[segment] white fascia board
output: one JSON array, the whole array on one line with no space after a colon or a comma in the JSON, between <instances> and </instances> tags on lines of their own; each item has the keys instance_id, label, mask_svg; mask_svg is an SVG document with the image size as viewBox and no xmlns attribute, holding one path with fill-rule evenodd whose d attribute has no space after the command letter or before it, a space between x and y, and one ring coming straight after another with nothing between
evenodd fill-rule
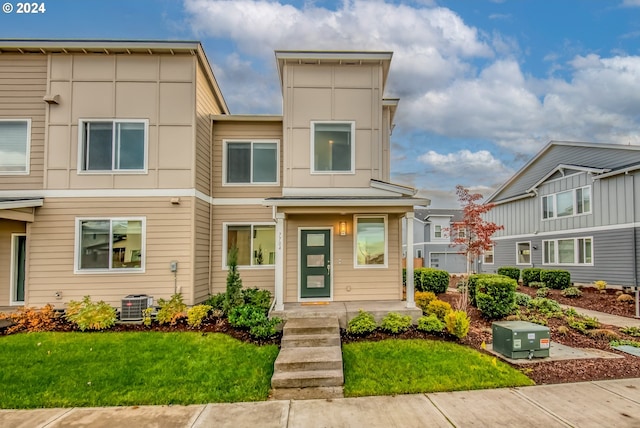
<instances>
[{"instance_id":1,"label":"white fascia board","mask_svg":"<svg viewBox=\"0 0 640 428\"><path fill-rule=\"evenodd\" d=\"M0 202L0 209L14 209L23 208L36 207L43 206L43 199L31 199L27 200L23 200L11 201Z\"/></svg>"},{"instance_id":2,"label":"white fascia board","mask_svg":"<svg viewBox=\"0 0 640 428\"><path fill-rule=\"evenodd\" d=\"M528 194L524 194L512 197L507 199L494 202L491 202L495 205L499 205L519 200L534 197L537 195L534 193L526 193Z\"/></svg>"},{"instance_id":3,"label":"white fascia board","mask_svg":"<svg viewBox=\"0 0 640 428\"><path fill-rule=\"evenodd\" d=\"M609 178L610 177L622 174L626 174L640 169L640 164L622 169L612 171L602 174L595 176L594 175L594 180L597 179Z\"/></svg>"},{"instance_id":4,"label":"white fascia board","mask_svg":"<svg viewBox=\"0 0 640 428\"><path fill-rule=\"evenodd\" d=\"M284 187L282 190L282 196L291 197L323 197L327 198L338 197L380 197L399 196L399 193L387 190L369 187L363 188L333 188L329 189L323 188L298 188Z\"/></svg>"},{"instance_id":5,"label":"white fascia board","mask_svg":"<svg viewBox=\"0 0 640 428\"><path fill-rule=\"evenodd\" d=\"M602 174L610 171L610 169L594 168L580 166L567 164L560 164L544 176L530 188L526 191L529 193L534 192L540 185L546 181L557 172L567 169L598 174Z\"/></svg>"},{"instance_id":6,"label":"white fascia board","mask_svg":"<svg viewBox=\"0 0 640 428\"><path fill-rule=\"evenodd\" d=\"M423 205L431 201L427 199L408 199L404 200L400 199L368 199L364 200L360 199L331 199L291 199L285 200L281 199L275 200L266 200L262 203L266 206L289 207L332 207L337 206L348 207L389 206L401 206L412 207L418 205Z\"/></svg>"},{"instance_id":7,"label":"white fascia board","mask_svg":"<svg viewBox=\"0 0 640 428\"><path fill-rule=\"evenodd\" d=\"M385 190L399 194L409 196L414 196L418 191L414 188L407 186L400 185L388 182L385 182L377 180L370 180L370 187L378 189Z\"/></svg>"}]
</instances>

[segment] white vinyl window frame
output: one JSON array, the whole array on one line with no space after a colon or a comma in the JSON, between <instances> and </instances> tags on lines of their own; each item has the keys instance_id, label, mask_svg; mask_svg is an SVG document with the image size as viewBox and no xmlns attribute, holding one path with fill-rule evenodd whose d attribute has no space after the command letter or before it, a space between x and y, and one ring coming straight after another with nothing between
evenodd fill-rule
<instances>
[{"instance_id":1,"label":"white vinyl window frame","mask_svg":"<svg viewBox=\"0 0 640 428\"><path fill-rule=\"evenodd\" d=\"M19 268L18 263L17 253L18 239L27 237L26 233L11 233L11 253L10 284L11 285L10 292L10 306L17 306L24 305L24 300L17 300L16 291L16 287L18 279L18 272L17 272ZM24 291L26 295L26 293L26 282Z\"/></svg>"},{"instance_id":2,"label":"white vinyl window frame","mask_svg":"<svg viewBox=\"0 0 640 428\"><path fill-rule=\"evenodd\" d=\"M495 263L495 245L491 245L491 249L489 250L485 250L483 253L483 265L494 265ZM487 260L486 255L490 253L492 257L490 262L487 262Z\"/></svg>"},{"instance_id":3,"label":"white vinyl window frame","mask_svg":"<svg viewBox=\"0 0 640 428\"><path fill-rule=\"evenodd\" d=\"M355 174L355 156L356 152L355 148L356 144L356 132L355 121L337 121L310 121L310 168L311 174L327 175L328 174L334 175L335 174ZM350 169L342 171L335 171L331 170L327 171L319 170L315 170L315 128L317 124L338 125L350 125L351 140Z\"/></svg>"},{"instance_id":4,"label":"white vinyl window frame","mask_svg":"<svg viewBox=\"0 0 640 428\"><path fill-rule=\"evenodd\" d=\"M75 222L74 274L134 274L145 273L146 257L146 217L76 217ZM140 260L141 264L139 268L115 268L111 267L112 259L112 247L113 225L114 221L141 221L141 239ZM82 221L109 221L110 225L109 240L109 268L80 268L82 237Z\"/></svg>"},{"instance_id":5,"label":"white vinyl window frame","mask_svg":"<svg viewBox=\"0 0 640 428\"><path fill-rule=\"evenodd\" d=\"M532 263L532 248L531 241L522 241L516 243L516 265L530 266ZM528 246L528 259L530 259L526 262L522 261L520 261L520 251L525 251L523 250L525 249L521 250L521 246L526 246L524 245Z\"/></svg>"},{"instance_id":6,"label":"white vinyl window frame","mask_svg":"<svg viewBox=\"0 0 640 428\"><path fill-rule=\"evenodd\" d=\"M546 266L594 266L594 240L592 236L582 236L580 237L561 238L546 240L542 240L543 252L543 257L542 264ZM560 241L573 241L573 263L560 262ZM588 255L591 262L580 262L580 246L582 246L583 254L586 256L587 241L588 242L590 251ZM547 250L548 246L553 246L553 252L549 257ZM549 260L550 256L554 258L553 260Z\"/></svg>"},{"instance_id":7,"label":"white vinyl window frame","mask_svg":"<svg viewBox=\"0 0 640 428\"><path fill-rule=\"evenodd\" d=\"M149 119L115 119L93 118L80 118L78 124L78 151L77 174L82 175L111 174L148 174L148 157L149 135ZM115 132L113 133L111 146L112 152L112 169L97 170L85 169L85 124L90 123L98 123L112 123L115 128L115 124L140 123L144 124L144 138L143 161L143 168L139 169L121 169L115 168L117 140L117 136Z\"/></svg>"},{"instance_id":8,"label":"white vinyl window frame","mask_svg":"<svg viewBox=\"0 0 640 428\"><path fill-rule=\"evenodd\" d=\"M228 251L228 231L229 227L238 226L251 226L251 236L253 236L254 227L259 226L266 226L273 227L275 236L276 228L276 224L273 222L223 222L222 227L223 238L222 241L222 269L227 271L228 267L227 261ZM251 257L252 265L242 265L238 264L238 268L242 270L249 269L274 269L276 265L275 260L273 264L266 263L261 265L253 264L253 256ZM251 244L250 253L253 254L253 239L251 239ZM274 259L276 256L274 253Z\"/></svg>"},{"instance_id":9,"label":"white vinyl window frame","mask_svg":"<svg viewBox=\"0 0 640 428\"><path fill-rule=\"evenodd\" d=\"M541 219L544 221L587 215L592 213L592 186L583 186L541 196L540 201L541 199ZM567 193L571 193L572 206L572 210L571 214L563 215L559 215L558 210L558 195L562 195ZM588 210L584 210L585 200L588 200ZM545 211L545 201L548 208ZM578 195L580 194L581 198L582 199L578 200ZM588 195L585 199L585 194ZM552 215L547 215L549 213Z\"/></svg>"},{"instance_id":10,"label":"white vinyl window frame","mask_svg":"<svg viewBox=\"0 0 640 428\"><path fill-rule=\"evenodd\" d=\"M374 214L370 215L354 215L353 222L353 231L354 235L353 244L353 265L355 269L381 269L388 268L389 259L388 242L388 216L385 214ZM358 219L382 219L384 227L384 264L358 264Z\"/></svg>"},{"instance_id":11,"label":"white vinyl window frame","mask_svg":"<svg viewBox=\"0 0 640 428\"><path fill-rule=\"evenodd\" d=\"M223 145L222 180L222 185L231 187L244 186L279 186L280 182L280 140L274 139L223 139ZM251 147L249 171L250 177L250 181L245 183L228 182L228 145L234 143L249 143ZM276 172L276 180L273 182L254 182L253 177L253 161L254 157L253 152L253 148L255 144L274 144L276 147L276 164L275 168Z\"/></svg>"},{"instance_id":12,"label":"white vinyl window frame","mask_svg":"<svg viewBox=\"0 0 640 428\"><path fill-rule=\"evenodd\" d=\"M4 122L22 122L26 123L26 128L25 155L25 163L24 170L8 171L4 171L0 168L0 175L30 175L30 160L31 138L31 126L32 122L30 118L4 118L0 120L0 124Z\"/></svg>"}]
</instances>

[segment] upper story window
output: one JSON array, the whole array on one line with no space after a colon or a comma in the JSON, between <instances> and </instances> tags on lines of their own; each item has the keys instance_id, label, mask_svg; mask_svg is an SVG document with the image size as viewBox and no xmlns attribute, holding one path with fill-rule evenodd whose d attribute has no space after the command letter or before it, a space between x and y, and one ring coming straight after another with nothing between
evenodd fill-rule
<instances>
[{"instance_id":1,"label":"upper story window","mask_svg":"<svg viewBox=\"0 0 640 428\"><path fill-rule=\"evenodd\" d=\"M225 184L277 184L279 167L278 164L278 142L274 141L225 141L224 146L225 163L224 161L225 173Z\"/></svg>"},{"instance_id":2,"label":"upper story window","mask_svg":"<svg viewBox=\"0 0 640 428\"><path fill-rule=\"evenodd\" d=\"M457 228L457 237L460 239L465 239L466 237L466 228L462 226L458 227Z\"/></svg>"},{"instance_id":3,"label":"upper story window","mask_svg":"<svg viewBox=\"0 0 640 428\"><path fill-rule=\"evenodd\" d=\"M437 238L442 238L442 226L440 225L434 225L434 237Z\"/></svg>"},{"instance_id":4,"label":"upper story window","mask_svg":"<svg viewBox=\"0 0 640 428\"><path fill-rule=\"evenodd\" d=\"M591 188L588 186L553 194L542 196L542 219L558 218L583 214L591 212Z\"/></svg>"},{"instance_id":5,"label":"upper story window","mask_svg":"<svg viewBox=\"0 0 640 428\"><path fill-rule=\"evenodd\" d=\"M98 219L77 219L76 272L120 272L126 270L139 271L143 270L145 219L141 218L102 218Z\"/></svg>"},{"instance_id":6,"label":"upper story window","mask_svg":"<svg viewBox=\"0 0 640 428\"><path fill-rule=\"evenodd\" d=\"M30 133L31 123L30 119L0 119L0 174L4 175L23 174L29 174L30 137Z\"/></svg>"},{"instance_id":7,"label":"upper story window","mask_svg":"<svg viewBox=\"0 0 640 428\"><path fill-rule=\"evenodd\" d=\"M483 264L494 264L494 247L492 244L489 249L485 250L483 254Z\"/></svg>"},{"instance_id":8,"label":"upper story window","mask_svg":"<svg viewBox=\"0 0 640 428\"><path fill-rule=\"evenodd\" d=\"M90 172L142 172L146 170L146 153L148 129L148 121L144 120L82 120L80 126L81 140L80 170Z\"/></svg>"},{"instance_id":9,"label":"upper story window","mask_svg":"<svg viewBox=\"0 0 640 428\"><path fill-rule=\"evenodd\" d=\"M355 157L355 122L311 122L311 160L313 173L354 173Z\"/></svg>"}]
</instances>

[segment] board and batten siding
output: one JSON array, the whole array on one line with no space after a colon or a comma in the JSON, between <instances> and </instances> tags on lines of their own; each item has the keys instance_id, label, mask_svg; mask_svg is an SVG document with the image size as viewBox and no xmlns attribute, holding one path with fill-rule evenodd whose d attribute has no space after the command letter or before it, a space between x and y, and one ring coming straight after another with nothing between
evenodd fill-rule
<instances>
[{"instance_id":1,"label":"board and batten siding","mask_svg":"<svg viewBox=\"0 0 640 428\"><path fill-rule=\"evenodd\" d=\"M10 287L12 287L11 281L12 243L12 234L17 233L26 233L26 223L24 222L2 219L0 219L0 302L0 306L8 306L10 303Z\"/></svg>"},{"instance_id":2,"label":"board and batten siding","mask_svg":"<svg viewBox=\"0 0 640 428\"><path fill-rule=\"evenodd\" d=\"M43 100L47 87L47 56L42 54L30 54L26 55L2 54L0 58L0 119L31 119L29 174L8 175L0 174L0 189L22 190L43 188L45 123L47 105Z\"/></svg>"}]
</instances>

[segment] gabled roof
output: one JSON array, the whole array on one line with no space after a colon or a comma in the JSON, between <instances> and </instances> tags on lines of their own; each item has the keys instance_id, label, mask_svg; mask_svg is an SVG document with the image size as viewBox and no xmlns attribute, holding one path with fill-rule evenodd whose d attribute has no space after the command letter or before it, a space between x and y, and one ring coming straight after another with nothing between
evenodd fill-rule
<instances>
[{"instance_id":1,"label":"gabled roof","mask_svg":"<svg viewBox=\"0 0 640 428\"><path fill-rule=\"evenodd\" d=\"M451 220L451 222L455 222L462 221L463 217L463 210L459 209L444 209L418 208L414 210L416 218L420 220L428 222L431 217L449 217Z\"/></svg>"},{"instance_id":2,"label":"gabled roof","mask_svg":"<svg viewBox=\"0 0 640 428\"><path fill-rule=\"evenodd\" d=\"M502 203L512 200L533 196L532 190L562 168L575 169L590 172L594 174L610 174L614 171L630 165L640 164L640 146L580 142L552 141L537 154L515 174L487 199L487 203Z\"/></svg>"}]
</instances>

